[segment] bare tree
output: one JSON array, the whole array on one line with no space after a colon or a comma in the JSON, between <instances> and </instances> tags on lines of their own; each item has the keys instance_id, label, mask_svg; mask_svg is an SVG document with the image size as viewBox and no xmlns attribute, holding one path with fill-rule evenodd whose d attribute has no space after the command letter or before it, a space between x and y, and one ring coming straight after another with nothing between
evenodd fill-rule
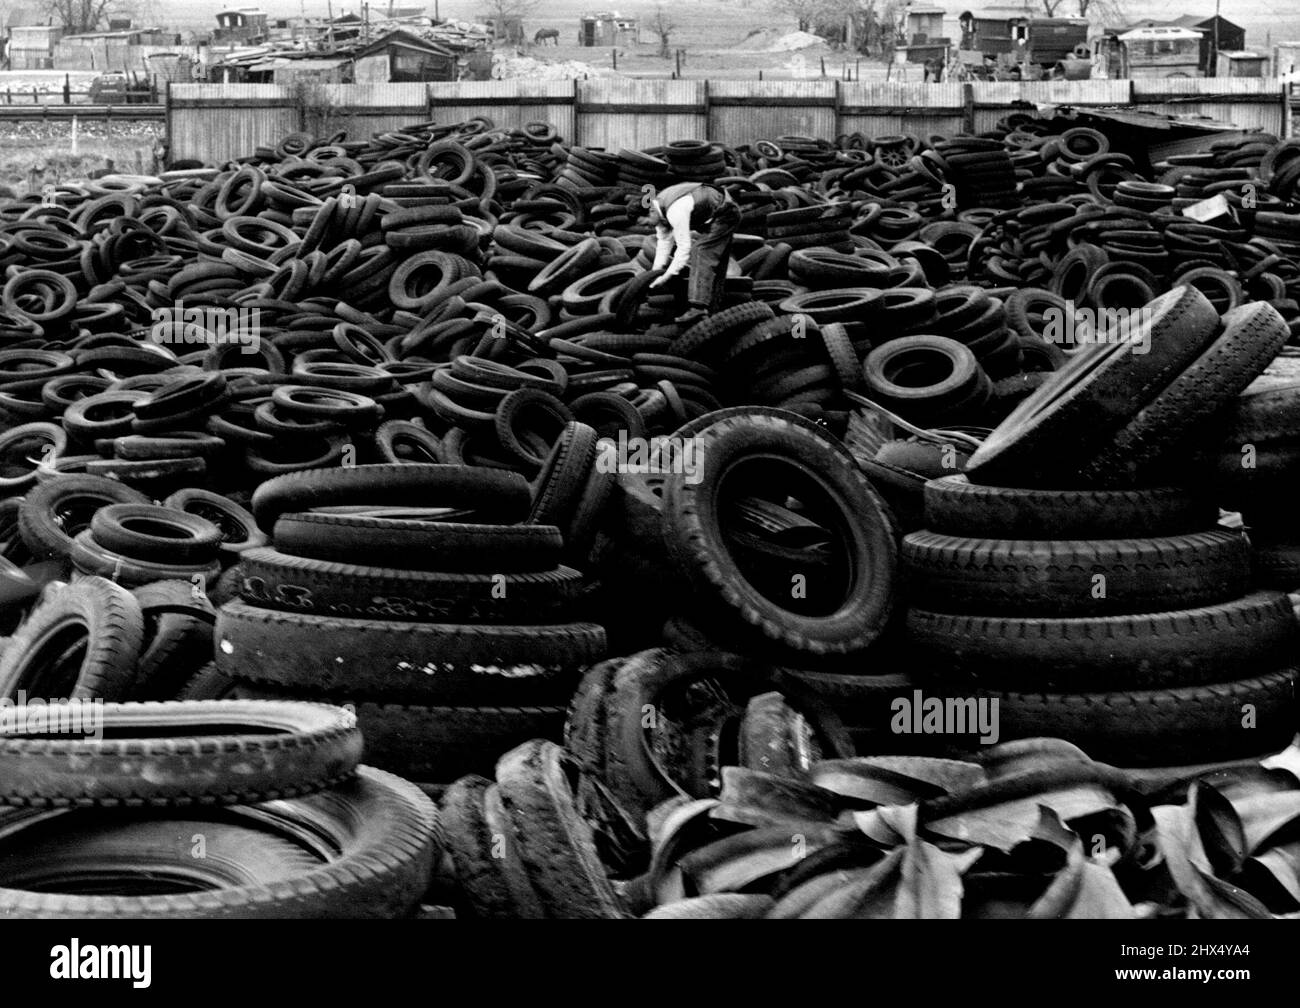
<instances>
[{"instance_id":1,"label":"bare tree","mask_svg":"<svg viewBox=\"0 0 1300 1008\"><path fill-rule=\"evenodd\" d=\"M1046 16L1051 17L1055 17L1059 8L1065 0L1041 0ZM1086 2L1086 0L1081 0L1081 2Z\"/></svg>"},{"instance_id":2,"label":"bare tree","mask_svg":"<svg viewBox=\"0 0 1300 1008\"><path fill-rule=\"evenodd\" d=\"M521 18L535 12L541 5L542 0L484 0L483 17L491 19L500 18Z\"/></svg>"},{"instance_id":3,"label":"bare tree","mask_svg":"<svg viewBox=\"0 0 1300 1008\"><path fill-rule=\"evenodd\" d=\"M127 6L122 0L42 0L41 10L48 15L52 23L61 24L72 34L84 33L94 31L105 26L110 16L126 12Z\"/></svg>"},{"instance_id":4,"label":"bare tree","mask_svg":"<svg viewBox=\"0 0 1300 1008\"><path fill-rule=\"evenodd\" d=\"M484 5L479 16L490 25L497 34L494 37L496 42L514 45L524 45L527 41L527 33L522 23L523 19L536 11L541 5L542 0L483 0Z\"/></svg>"},{"instance_id":5,"label":"bare tree","mask_svg":"<svg viewBox=\"0 0 1300 1008\"><path fill-rule=\"evenodd\" d=\"M825 6L824 0L770 0L770 6L773 12L782 16L794 18L800 31L810 31L818 16Z\"/></svg>"},{"instance_id":6,"label":"bare tree","mask_svg":"<svg viewBox=\"0 0 1300 1008\"><path fill-rule=\"evenodd\" d=\"M652 33L659 38L659 56L666 59L670 53L670 35L678 27L671 17L662 5L656 5L652 16L646 21Z\"/></svg>"},{"instance_id":7,"label":"bare tree","mask_svg":"<svg viewBox=\"0 0 1300 1008\"><path fill-rule=\"evenodd\" d=\"M1079 17L1087 17L1091 14L1099 16L1109 23L1122 24L1127 21L1127 15L1120 0L1075 0Z\"/></svg>"}]
</instances>

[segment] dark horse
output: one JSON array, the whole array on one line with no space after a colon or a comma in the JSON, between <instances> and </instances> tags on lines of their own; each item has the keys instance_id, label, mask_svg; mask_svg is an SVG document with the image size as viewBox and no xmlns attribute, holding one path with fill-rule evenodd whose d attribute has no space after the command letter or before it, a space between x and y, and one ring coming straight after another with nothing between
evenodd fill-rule
<instances>
[{"instance_id":1,"label":"dark horse","mask_svg":"<svg viewBox=\"0 0 1300 1008\"><path fill-rule=\"evenodd\" d=\"M552 28L543 28L536 32L534 38L534 44L541 44L548 40L552 40L558 48L560 33L558 29Z\"/></svg>"}]
</instances>

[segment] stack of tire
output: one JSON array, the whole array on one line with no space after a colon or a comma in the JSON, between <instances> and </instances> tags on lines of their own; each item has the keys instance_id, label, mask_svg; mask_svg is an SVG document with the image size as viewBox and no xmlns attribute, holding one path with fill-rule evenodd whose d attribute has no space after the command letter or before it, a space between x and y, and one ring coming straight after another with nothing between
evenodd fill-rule
<instances>
[{"instance_id":1,"label":"stack of tire","mask_svg":"<svg viewBox=\"0 0 1300 1008\"><path fill-rule=\"evenodd\" d=\"M0 866L0 914L11 917L76 919L395 918L415 912L440 851L438 815L430 801L408 782L358 763L363 743L353 714L320 704L226 702L110 703L96 708L98 734L53 739L35 720L35 708L3 710L0 757L7 767L0 788L0 817L5 833L5 856ZM191 885L158 885L161 878L190 879Z\"/></svg>"},{"instance_id":2,"label":"stack of tire","mask_svg":"<svg viewBox=\"0 0 1300 1008\"><path fill-rule=\"evenodd\" d=\"M854 248L849 231L854 222L855 214L852 203L846 202L820 203L770 212L766 217L766 236L770 243L779 243L774 246L786 245L792 250L817 247L824 247L839 252L851 253Z\"/></svg>"},{"instance_id":3,"label":"stack of tire","mask_svg":"<svg viewBox=\"0 0 1300 1008\"><path fill-rule=\"evenodd\" d=\"M1255 575L1259 585L1291 592L1300 589L1300 534L1290 500L1300 462L1300 356L1290 349L1237 397L1227 414L1228 422L1216 461L1217 485L1221 505L1241 512L1254 548Z\"/></svg>"},{"instance_id":4,"label":"stack of tire","mask_svg":"<svg viewBox=\"0 0 1300 1008\"><path fill-rule=\"evenodd\" d=\"M368 762L422 783L439 784L491 767L501 752L529 738L560 737L567 700L584 667L604 656L604 633L598 625L564 621L581 584L580 574L560 564L563 537L555 525L525 523L534 504L528 485L517 473L475 467L405 463L302 472L269 480L253 496L254 515L271 536L271 547L245 551L239 566L238 599L220 607L216 632L216 670L239 683L238 696L330 699L354 706L365 735Z\"/></svg>"},{"instance_id":5,"label":"stack of tire","mask_svg":"<svg viewBox=\"0 0 1300 1008\"><path fill-rule=\"evenodd\" d=\"M667 161L639 151L623 149L618 152L618 168L617 179L619 184L642 190L644 186L648 185L656 189L663 187L670 175L670 167Z\"/></svg>"},{"instance_id":6,"label":"stack of tire","mask_svg":"<svg viewBox=\"0 0 1300 1008\"><path fill-rule=\"evenodd\" d=\"M1249 541L1238 531L1215 527L1216 501L1193 450L1199 439L1213 438L1222 410L1275 356L1287 338L1286 324L1269 305L1256 303L1220 316L1198 290L1180 286L1149 305L1133 338L1078 353L999 426L969 461L965 474L932 481L925 487L926 530L905 536L902 550L912 639L932 661L936 689L947 695L998 700L1002 739L1051 735L1072 741L1103 761L1136 766L1187 764L1262 755L1285 747L1297 730L1294 655L1296 624L1284 593L1251 589Z\"/></svg>"},{"instance_id":7,"label":"stack of tire","mask_svg":"<svg viewBox=\"0 0 1300 1008\"><path fill-rule=\"evenodd\" d=\"M946 177L956 188L958 207L1007 207L1015 205L1017 180L1010 154L1000 141L971 137L961 137L938 143L934 150L944 158Z\"/></svg>"},{"instance_id":8,"label":"stack of tire","mask_svg":"<svg viewBox=\"0 0 1300 1008\"><path fill-rule=\"evenodd\" d=\"M679 140L668 143L663 149L663 156L671 170L671 175L678 180L690 182L712 183L728 173L724 154L718 146L706 140Z\"/></svg>"},{"instance_id":9,"label":"stack of tire","mask_svg":"<svg viewBox=\"0 0 1300 1008\"><path fill-rule=\"evenodd\" d=\"M577 146L568 147L566 164L556 178L556 184L576 189L605 186L612 181L619 167L617 159L603 151L588 150Z\"/></svg>"}]
</instances>

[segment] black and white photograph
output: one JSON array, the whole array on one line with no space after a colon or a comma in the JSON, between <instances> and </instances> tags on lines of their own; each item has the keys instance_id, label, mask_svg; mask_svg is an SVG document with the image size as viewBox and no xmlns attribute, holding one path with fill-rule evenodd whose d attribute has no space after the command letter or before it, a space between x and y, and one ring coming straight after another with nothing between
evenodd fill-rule
<instances>
[{"instance_id":1,"label":"black and white photograph","mask_svg":"<svg viewBox=\"0 0 1300 1008\"><path fill-rule=\"evenodd\" d=\"M0 0L0 927L28 950L5 967L42 990L198 992L191 920L332 920L330 948L431 943L419 921L679 919L1095 920L1067 975L1103 990L1191 984L1226 992L1285 977L1281 938L1182 922L1300 918L1300 437L1300 13L1274 0L1025 0L972 7L928 0L637 0L606 10L575 0L296 0L226 8L221 0ZM988 963L1008 954L993 925L966 923L953 944ZM1043 968L1068 940L1034 927L1008 965ZM885 924L872 957L904 956L913 942Z\"/></svg>"}]
</instances>

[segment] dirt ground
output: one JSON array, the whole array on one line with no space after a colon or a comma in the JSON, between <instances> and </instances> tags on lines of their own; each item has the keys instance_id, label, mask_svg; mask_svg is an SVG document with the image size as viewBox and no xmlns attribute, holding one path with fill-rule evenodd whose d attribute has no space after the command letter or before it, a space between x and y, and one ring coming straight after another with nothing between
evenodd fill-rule
<instances>
[{"instance_id":1,"label":"dirt ground","mask_svg":"<svg viewBox=\"0 0 1300 1008\"><path fill-rule=\"evenodd\" d=\"M698 3L668 3L663 6L675 28L669 36L670 50L685 49L681 77L695 79L780 79L816 79L822 77L823 61L827 77L839 79L846 66L859 80L885 80L887 69L883 61L834 50L824 44L794 51L762 51L778 37L798 30L795 21L773 16L762 0L716 0ZM578 45L579 15L598 8L578 0L549 1L524 21L529 40L540 27L560 30L560 45L526 45L523 54L540 59L583 62L605 70L614 69L615 58L611 48L589 48ZM615 7L620 14L640 19L640 44L619 46L617 72L634 77L670 77L677 65L674 57L660 58L658 41L649 27L656 9L652 3ZM477 8L473 1L448 0L441 5L444 18ZM921 67L909 68L908 79L921 79ZM760 30L764 36L750 36Z\"/></svg>"},{"instance_id":2,"label":"dirt ground","mask_svg":"<svg viewBox=\"0 0 1300 1008\"><path fill-rule=\"evenodd\" d=\"M883 61L853 55L821 46L790 52L761 52L687 47L679 76L688 79L738 80L777 79L819 79L825 77L839 80L847 70L853 80L886 80L888 69ZM621 46L617 51L607 48L596 49L569 44L557 46L528 45L521 50L522 54L536 59L581 62L603 70L614 70L623 75L648 78L669 78L676 67L676 59L660 57L657 45ZM895 67L889 79L922 80L920 65L908 68L903 78Z\"/></svg>"}]
</instances>

